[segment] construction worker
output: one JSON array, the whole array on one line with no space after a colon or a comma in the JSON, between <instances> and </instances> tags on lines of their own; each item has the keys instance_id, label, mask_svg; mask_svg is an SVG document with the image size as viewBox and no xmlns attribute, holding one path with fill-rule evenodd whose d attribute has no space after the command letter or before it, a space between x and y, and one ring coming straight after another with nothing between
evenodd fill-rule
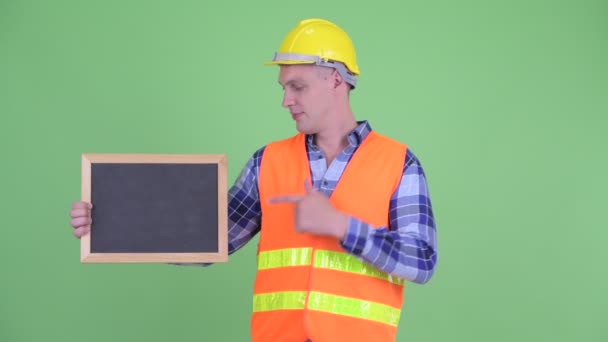
<instances>
[{"instance_id":1,"label":"construction worker","mask_svg":"<svg viewBox=\"0 0 608 342\"><path fill-rule=\"evenodd\" d=\"M229 225L229 253L234 253L260 232L257 261L258 267L254 288L251 335L254 342L395 341L401 313L405 282L426 283L434 273L437 255L434 218L424 172L418 160L407 146L373 131L368 121L356 121L350 106L349 95L356 86L356 77L360 74L352 41L342 29L333 23L323 19L308 19L300 22L286 36L270 64L279 65L279 82L284 90L283 105L294 119L298 134L284 140L269 143L254 153L229 191L228 217ZM90 203L75 202L71 211L73 234L79 238L88 233L91 225Z\"/></svg>"}]
</instances>

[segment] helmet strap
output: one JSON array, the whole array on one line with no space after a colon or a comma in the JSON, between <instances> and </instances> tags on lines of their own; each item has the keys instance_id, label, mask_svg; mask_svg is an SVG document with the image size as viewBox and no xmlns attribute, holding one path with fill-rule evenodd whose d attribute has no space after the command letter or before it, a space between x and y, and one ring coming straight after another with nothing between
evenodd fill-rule
<instances>
[{"instance_id":1,"label":"helmet strap","mask_svg":"<svg viewBox=\"0 0 608 342\"><path fill-rule=\"evenodd\" d=\"M356 77L351 73L348 70L344 64L340 62L331 60L324 60L318 56L302 54L286 53L275 53L273 60L273 62L290 61L312 62L314 64L320 66L334 68L348 84L350 84L354 90L356 84Z\"/></svg>"}]
</instances>

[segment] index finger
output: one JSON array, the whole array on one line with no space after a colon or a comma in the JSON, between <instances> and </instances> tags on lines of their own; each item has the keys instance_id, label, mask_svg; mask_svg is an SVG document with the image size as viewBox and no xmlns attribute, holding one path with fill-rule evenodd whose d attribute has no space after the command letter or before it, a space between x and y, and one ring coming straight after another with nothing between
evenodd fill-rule
<instances>
[{"instance_id":1,"label":"index finger","mask_svg":"<svg viewBox=\"0 0 608 342\"><path fill-rule=\"evenodd\" d=\"M90 209L92 208L92 204L91 203L82 201L77 201L79 202L74 202L72 206L72 209Z\"/></svg>"},{"instance_id":2,"label":"index finger","mask_svg":"<svg viewBox=\"0 0 608 342\"><path fill-rule=\"evenodd\" d=\"M296 203L300 201L304 196L300 195L286 195L282 196L279 196L273 197L269 199L269 203L275 203L273 204L280 203Z\"/></svg>"}]
</instances>

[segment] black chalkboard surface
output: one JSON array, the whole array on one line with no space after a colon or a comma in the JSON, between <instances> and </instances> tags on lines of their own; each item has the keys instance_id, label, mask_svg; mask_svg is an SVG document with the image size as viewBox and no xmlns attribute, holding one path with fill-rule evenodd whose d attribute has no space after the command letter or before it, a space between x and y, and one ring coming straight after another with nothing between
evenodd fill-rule
<instances>
[{"instance_id":1,"label":"black chalkboard surface","mask_svg":"<svg viewBox=\"0 0 608 342\"><path fill-rule=\"evenodd\" d=\"M93 203L91 233L81 238L81 262L156 262L163 263L216 262L227 261L227 211L226 160L224 155L82 154L82 200Z\"/></svg>"}]
</instances>

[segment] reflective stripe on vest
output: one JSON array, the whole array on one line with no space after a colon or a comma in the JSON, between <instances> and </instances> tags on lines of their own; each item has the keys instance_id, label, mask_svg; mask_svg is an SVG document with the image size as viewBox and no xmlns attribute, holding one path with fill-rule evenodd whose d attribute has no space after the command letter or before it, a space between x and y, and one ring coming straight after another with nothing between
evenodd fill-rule
<instances>
[{"instance_id":1,"label":"reflective stripe on vest","mask_svg":"<svg viewBox=\"0 0 608 342\"><path fill-rule=\"evenodd\" d=\"M322 268L368 276L384 280L399 285L404 285L404 280L381 271L374 267L369 265L350 255L344 253L326 250L315 250L314 267L318 268ZM258 256L258 270L283 267L311 265L312 255L312 248L290 248L270 251L260 252Z\"/></svg>"},{"instance_id":2,"label":"reflective stripe on vest","mask_svg":"<svg viewBox=\"0 0 608 342\"><path fill-rule=\"evenodd\" d=\"M335 314L375 321L396 327L399 321L401 310L390 306L369 301L317 292L310 292L308 303L308 309ZM285 292L279 292L263 294L255 294L253 302L253 311L258 312L278 310L301 310L305 308L306 296L306 291L287 291Z\"/></svg>"},{"instance_id":3,"label":"reflective stripe on vest","mask_svg":"<svg viewBox=\"0 0 608 342\"><path fill-rule=\"evenodd\" d=\"M286 291L284 292L278 292L262 294L255 294L253 298L253 312L258 312L278 310L284 310L305 309L306 292L302 291Z\"/></svg>"},{"instance_id":4,"label":"reflective stripe on vest","mask_svg":"<svg viewBox=\"0 0 608 342\"><path fill-rule=\"evenodd\" d=\"M340 271L358 274L377 278L399 285L404 285L404 280L400 278L381 271L374 267L369 265L350 255L345 253L326 250L317 250L315 254L314 267L321 268L325 268Z\"/></svg>"},{"instance_id":5,"label":"reflective stripe on vest","mask_svg":"<svg viewBox=\"0 0 608 342\"><path fill-rule=\"evenodd\" d=\"M312 248L288 248L290 249L285 249L262 252L259 253L258 258L258 270L292 266L303 266L310 265L311 263Z\"/></svg>"}]
</instances>

